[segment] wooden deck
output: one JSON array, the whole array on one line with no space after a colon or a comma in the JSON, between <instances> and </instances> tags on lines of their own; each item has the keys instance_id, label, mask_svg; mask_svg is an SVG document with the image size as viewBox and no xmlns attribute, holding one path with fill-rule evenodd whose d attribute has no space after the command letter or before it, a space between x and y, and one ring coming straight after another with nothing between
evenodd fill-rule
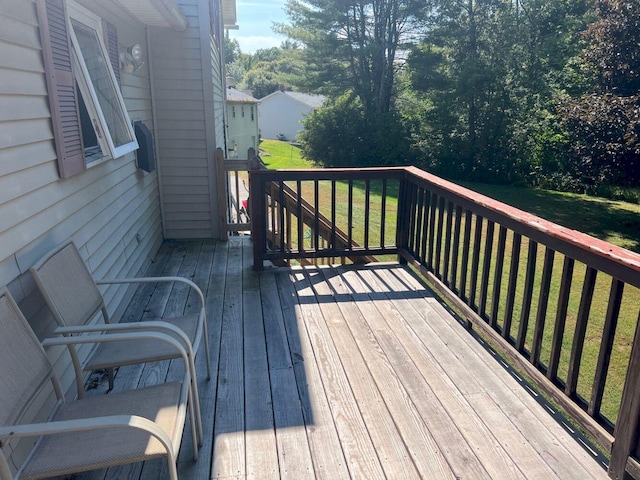
<instances>
[{"instance_id":1,"label":"wooden deck","mask_svg":"<svg viewBox=\"0 0 640 480\"><path fill-rule=\"evenodd\" d=\"M234 237L228 242L166 242L148 274L176 274L192 278L206 294L214 379L206 381L204 355L197 356L205 438L198 462L193 463L189 433L181 446L179 470L181 480L266 478L313 479L399 479L494 478L567 479L608 478L603 467L501 364L495 356L475 339L406 268L392 263L355 268L269 269L258 274L252 271L251 245L246 237ZM191 308L191 299L180 289L141 287L130 307L146 306L148 316L161 308L168 314ZM121 368L116 378L116 389L148 384L179 374L181 362ZM163 479L164 462L157 461L75 476L84 479ZM134 320L127 310L124 319Z\"/></svg>"}]
</instances>

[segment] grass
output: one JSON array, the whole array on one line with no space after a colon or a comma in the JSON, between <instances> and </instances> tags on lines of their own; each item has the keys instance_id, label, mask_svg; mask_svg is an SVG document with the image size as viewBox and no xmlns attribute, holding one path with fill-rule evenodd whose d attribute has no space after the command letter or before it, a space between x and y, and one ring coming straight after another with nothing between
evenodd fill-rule
<instances>
[{"instance_id":1,"label":"grass","mask_svg":"<svg viewBox=\"0 0 640 480\"><path fill-rule=\"evenodd\" d=\"M635 252L640 252L640 205L632 203L538 189L465 183L466 187L569 228L578 230ZM640 289L626 286L601 410L604 416L615 421L624 382L640 304ZM599 273L590 312L578 384L578 394L589 399L601 342L601 335L608 302L611 277ZM575 326L586 268L584 264L576 263L575 267L563 340L563 347L558 376L566 380ZM264 141L260 147L264 150L263 159L270 168L313 168L313 164L300 157L300 148L279 141ZM561 280L564 256L556 253L546 316L541 358L545 364L549 356ZM518 273L518 286L511 330L512 336L516 336L521 323L522 301L524 294L524 279L528 255L528 241L523 238ZM531 348L534 324L537 316L541 274L545 249L538 244L534 292L529 316L523 320L528 322L525 346ZM504 266L500 288L500 303L497 316L500 326L505 313L504 302L512 256L510 236L504 256ZM495 229L489 269L487 308L489 314L492 299L499 229ZM361 211L355 211L353 235L356 240L364 236ZM329 205L330 188L319 185L320 205ZM364 192L354 184L354 203L361 206L364 198ZM395 203L388 205L387 218L388 225L395 225ZM346 216L346 201L338 202L337 218ZM337 185L338 198L347 198L347 184ZM371 215L372 233L379 227L379 216ZM371 199L372 211L380 201L380 196L373 193ZM305 186L303 193L306 198L313 198L313 185L310 190ZM481 253L479 260L479 276L483 270L485 258ZM474 296L480 297L480 280ZM482 237L486 237L486 222L484 223ZM471 294L468 280L466 296ZM389 238L393 242L393 233L387 232ZM459 265L457 278L461 273Z\"/></svg>"}]
</instances>

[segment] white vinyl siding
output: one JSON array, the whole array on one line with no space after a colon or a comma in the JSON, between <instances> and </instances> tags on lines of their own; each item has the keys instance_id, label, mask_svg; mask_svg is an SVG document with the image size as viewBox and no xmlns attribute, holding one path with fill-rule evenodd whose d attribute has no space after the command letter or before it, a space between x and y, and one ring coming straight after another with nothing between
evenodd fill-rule
<instances>
[{"instance_id":1,"label":"white vinyl siding","mask_svg":"<svg viewBox=\"0 0 640 480\"><path fill-rule=\"evenodd\" d=\"M144 174L136 168L133 153L103 163L67 179L59 178L47 93L35 1L0 2L0 94L0 285L7 285L38 335L43 338L53 327L53 321L28 272L35 261L52 248L71 238L75 241L96 278L134 276L144 269L162 241L157 174ZM132 75L122 74L124 98L132 120L142 120L153 129L148 68L144 68ZM106 0L93 8L94 13L114 24L120 37L146 45L144 31L140 24L117 14L118 6ZM128 299L127 287L111 287L104 291L109 311L116 313ZM49 352L64 383L65 388L73 387L67 355L58 349Z\"/></svg>"},{"instance_id":2,"label":"white vinyl siding","mask_svg":"<svg viewBox=\"0 0 640 480\"><path fill-rule=\"evenodd\" d=\"M215 165L215 149L218 144L223 146L224 123L214 100L215 89L222 89L220 64L217 68L218 76L212 78L210 53L210 29L208 0L181 0L177 2L188 21L188 29L184 32L168 31L164 29L151 28L153 78L158 126L159 164L164 220L164 233L166 238L209 238L218 236Z\"/></svg>"}]
</instances>

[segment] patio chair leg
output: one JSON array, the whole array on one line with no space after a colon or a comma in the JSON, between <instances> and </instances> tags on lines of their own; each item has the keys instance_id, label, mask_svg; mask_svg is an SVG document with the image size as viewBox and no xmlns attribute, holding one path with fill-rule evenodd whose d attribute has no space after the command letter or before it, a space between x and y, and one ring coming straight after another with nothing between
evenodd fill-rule
<instances>
[{"instance_id":1,"label":"patio chair leg","mask_svg":"<svg viewBox=\"0 0 640 480\"><path fill-rule=\"evenodd\" d=\"M114 377L115 377L113 368L107 368L108 381L109 385L108 391L110 392L114 387Z\"/></svg>"},{"instance_id":2,"label":"patio chair leg","mask_svg":"<svg viewBox=\"0 0 640 480\"><path fill-rule=\"evenodd\" d=\"M191 383L192 401L194 405L195 420L197 427L197 437L198 439L197 446L200 447L203 445L203 429L202 424L201 413L197 380L195 373L195 366L194 360L192 356L189 356L190 368L192 372L194 372L191 376Z\"/></svg>"},{"instance_id":3,"label":"patio chair leg","mask_svg":"<svg viewBox=\"0 0 640 480\"><path fill-rule=\"evenodd\" d=\"M198 461L198 450L201 445L198 438L198 434L196 430L196 424L195 411L193 401L194 401L193 394L193 390L189 388L188 395L189 413L192 433L193 451L193 455L194 461Z\"/></svg>"}]
</instances>

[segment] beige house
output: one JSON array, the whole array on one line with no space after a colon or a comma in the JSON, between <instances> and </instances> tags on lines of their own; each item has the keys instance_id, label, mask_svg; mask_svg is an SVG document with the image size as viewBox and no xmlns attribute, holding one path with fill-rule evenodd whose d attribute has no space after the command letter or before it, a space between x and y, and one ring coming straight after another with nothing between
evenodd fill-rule
<instances>
[{"instance_id":1,"label":"beige house","mask_svg":"<svg viewBox=\"0 0 640 480\"><path fill-rule=\"evenodd\" d=\"M0 286L7 286L29 320L37 335L43 338L52 327L51 318L28 270L45 252L72 238L96 278L134 276L145 269L165 238L210 238L219 236L215 150L225 146L225 91L222 41L224 28L235 24L235 0L12 0L0 3L0 213ZM115 286L103 292L114 320L130 297L127 288ZM49 353L67 389L73 377L67 356L56 350Z\"/></svg>"},{"instance_id":2,"label":"beige house","mask_svg":"<svg viewBox=\"0 0 640 480\"><path fill-rule=\"evenodd\" d=\"M257 152L259 148L259 138L260 132L258 120L258 107L259 101L247 93L233 88L228 88L226 96L227 124L227 138L228 158L246 158L248 149L252 148Z\"/></svg>"}]
</instances>

